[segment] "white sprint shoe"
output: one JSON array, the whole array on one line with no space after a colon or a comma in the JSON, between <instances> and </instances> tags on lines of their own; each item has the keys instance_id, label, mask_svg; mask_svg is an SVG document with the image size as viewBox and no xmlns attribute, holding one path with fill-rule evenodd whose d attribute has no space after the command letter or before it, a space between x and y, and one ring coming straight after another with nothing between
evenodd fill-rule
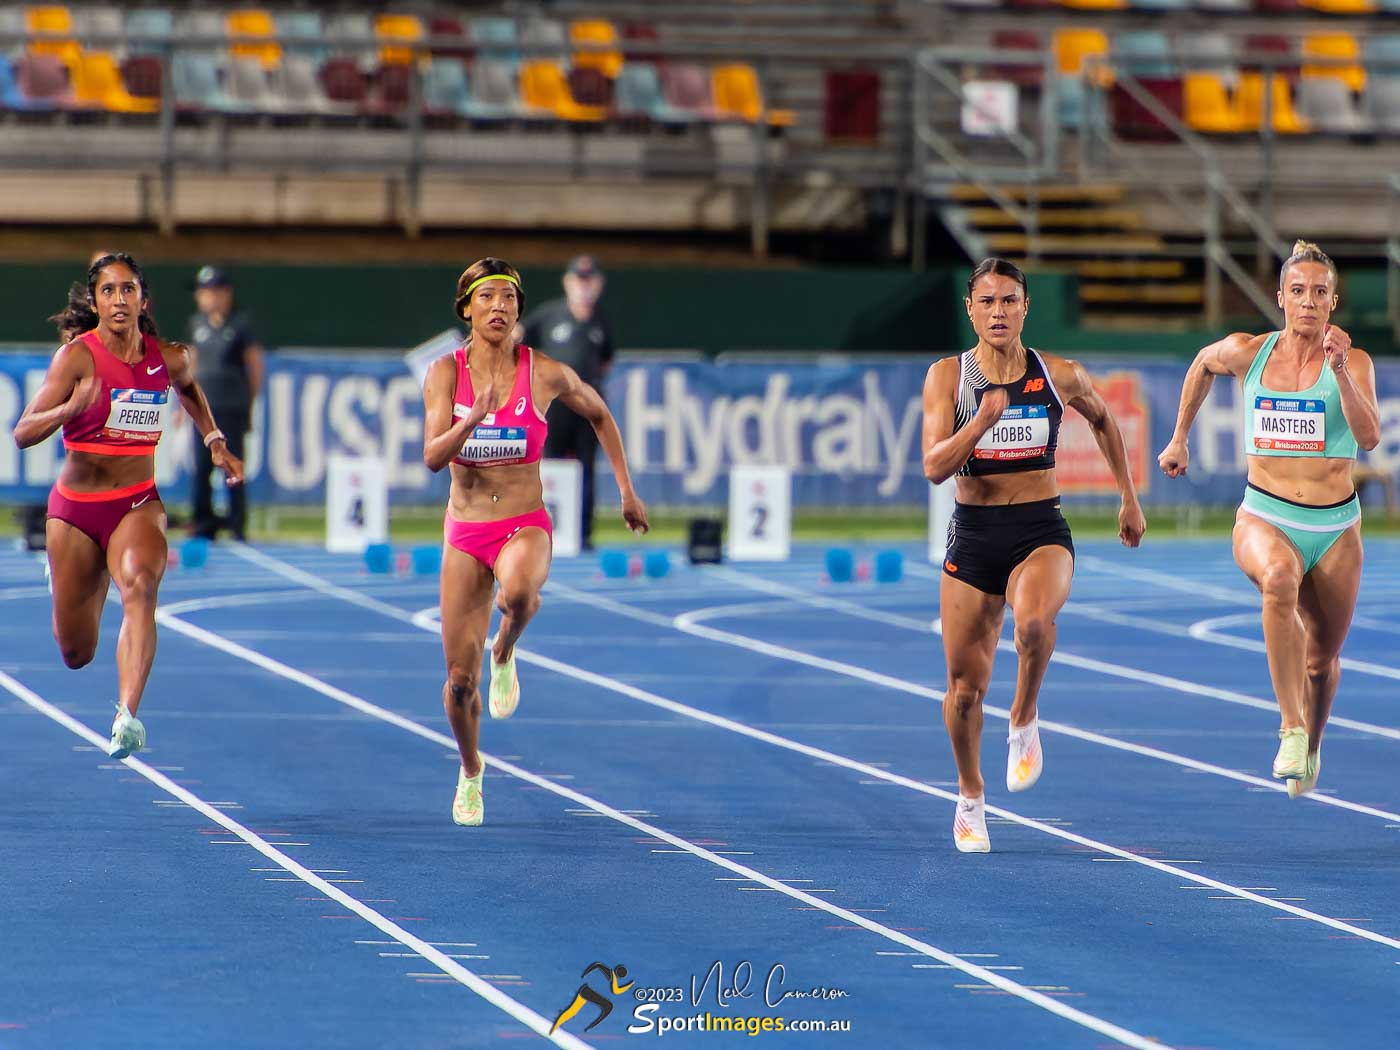
<instances>
[{"instance_id":1,"label":"white sprint shoe","mask_svg":"<svg viewBox=\"0 0 1400 1050\"><path fill-rule=\"evenodd\" d=\"M1038 733L1038 721L1033 719L1026 727L1010 728L1008 739L1008 755L1006 781L1008 790L1014 792L1027 790L1037 782L1043 771L1043 754Z\"/></svg>"},{"instance_id":2,"label":"white sprint shoe","mask_svg":"<svg viewBox=\"0 0 1400 1050\"><path fill-rule=\"evenodd\" d=\"M956 806L953 828L953 838L958 851L966 853L990 853L990 845L985 818L985 796L979 796L975 799L960 798Z\"/></svg>"},{"instance_id":3,"label":"white sprint shoe","mask_svg":"<svg viewBox=\"0 0 1400 1050\"><path fill-rule=\"evenodd\" d=\"M108 752L110 757L121 760L144 748L146 741L146 732L143 724L137 719L122 705L118 705L117 714L113 722Z\"/></svg>"},{"instance_id":4,"label":"white sprint shoe","mask_svg":"<svg viewBox=\"0 0 1400 1050\"><path fill-rule=\"evenodd\" d=\"M491 656L490 663L490 680L488 702L488 708L492 717L498 719L508 719L516 710L520 695L520 688L516 668L515 653L513 649L510 656L505 662L498 664Z\"/></svg>"}]
</instances>

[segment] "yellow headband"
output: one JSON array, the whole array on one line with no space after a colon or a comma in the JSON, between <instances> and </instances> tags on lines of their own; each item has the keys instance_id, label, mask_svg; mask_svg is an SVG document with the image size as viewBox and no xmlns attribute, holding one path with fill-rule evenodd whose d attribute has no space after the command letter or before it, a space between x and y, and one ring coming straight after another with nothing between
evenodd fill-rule
<instances>
[{"instance_id":1,"label":"yellow headband","mask_svg":"<svg viewBox=\"0 0 1400 1050\"><path fill-rule=\"evenodd\" d=\"M508 274L491 274L479 278L472 282L463 294L463 298L469 298L474 290L481 285L489 281L502 280L507 281L513 284L518 288L520 287L520 282L518 278Z\"/></svg>"}]
</instances>

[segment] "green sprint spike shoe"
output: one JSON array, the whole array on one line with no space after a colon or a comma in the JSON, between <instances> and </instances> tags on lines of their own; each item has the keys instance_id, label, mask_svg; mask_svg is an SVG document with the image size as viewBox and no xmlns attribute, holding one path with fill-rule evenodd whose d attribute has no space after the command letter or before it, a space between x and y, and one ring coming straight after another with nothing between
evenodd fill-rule
<instances>
[{"instance_id":1,"label":"green sprint spike shoe","mask_svg":"<svg viewBox=\"0 0 1400 1050\"><path fill-rule=\"evenodd\" d=\"M1287 790L1289 798L1298 798L1314 790L1319 777L1321 764L1319 747L1318 751L1309 752L1306 761L1306 771L1303 778L1287 780Z\"/></svg>"},{"instance_id":2,"label":"green sprint spike shoe","mask_svg":"<svg viewBox=\"0 0 1400 1050\"><path fill-rule=\"evenodd\" d=\"M484 809L482 790L482 781L485 765L483 761L481 770L474 777L468 777L463 769L459 764L459 776L456 794L452 809L452 816L455 823L464 826L479 826L483 823Z\"/></svg>"},{"instance_id":3,"label":"green sprint spike shoe","mask_svg":"<svg viewBox=\"0 0 1400 1050\"><path fill-rule=\"evenodd\" d=\"M1305 777L1307 769L1308 739L1306 731L1302 726L1279 731L1280 745L1273 764L1272 775L1278 779L1300 779Z\"/></svg>"},{"instance_id":4,"label":"green sprint spike shoe","mask_svg":"<svg viewBox=\"0 0 1400 1050\"><path fill-rule=\"evenodd\" d=\"M143 724L122 705L117 705L117 714L113 722L108 752L110 757L121 760L144 748L146 741L146 731Z\"/></svg>"},{"instance_id":5,"label":"green sprint spike shoe","mask_svg":"<svg viewBox=\"0 0 1400 1050\"><path fill-rule=\"evenodd\" d=\"M520 688L516 670L515 653L513 649L510 656L504 663L497 664L493 657L490 661L491 675L488 706L492 717L498 719L508 719L515 711L519 701Z\"/></svg>"}]
</instances>

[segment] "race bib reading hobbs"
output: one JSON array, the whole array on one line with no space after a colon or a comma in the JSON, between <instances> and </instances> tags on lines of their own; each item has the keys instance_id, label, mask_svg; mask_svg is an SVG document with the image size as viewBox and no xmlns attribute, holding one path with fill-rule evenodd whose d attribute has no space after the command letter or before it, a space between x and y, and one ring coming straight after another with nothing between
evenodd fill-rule
<instances>
[{"instance_id":1,"label":"race bib reading hobbs","mask_svg":"<svg viewBox=\"0 0 1400 1050\"><path fill-rule=\"evenodd\" d=\"M975 459L1008 460L1030 459L1045 454L1049 439L1049 424L1048 411L1046 405L1032 404L1010 406L1004 410L999 420L977 442L973 454Z\"/></svg>"}]
</instances>

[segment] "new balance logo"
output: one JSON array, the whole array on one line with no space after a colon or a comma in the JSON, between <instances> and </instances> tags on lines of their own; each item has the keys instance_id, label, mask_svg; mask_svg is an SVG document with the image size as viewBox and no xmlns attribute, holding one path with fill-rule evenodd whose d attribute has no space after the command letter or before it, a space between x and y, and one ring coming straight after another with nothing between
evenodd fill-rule
<instances>
[{"instance_id":1,"label":"new balance logo","mask_svg":"<svg viewBox=\"0 0 1400 1050\"><path fill-rule=\"evenodd\" d=\"M1028 379L1023 388L1023 393L1034 392L1039 392L1043 390L1045 385L1045 380L1042 378Z\"/></svg>"}]
</instances>

